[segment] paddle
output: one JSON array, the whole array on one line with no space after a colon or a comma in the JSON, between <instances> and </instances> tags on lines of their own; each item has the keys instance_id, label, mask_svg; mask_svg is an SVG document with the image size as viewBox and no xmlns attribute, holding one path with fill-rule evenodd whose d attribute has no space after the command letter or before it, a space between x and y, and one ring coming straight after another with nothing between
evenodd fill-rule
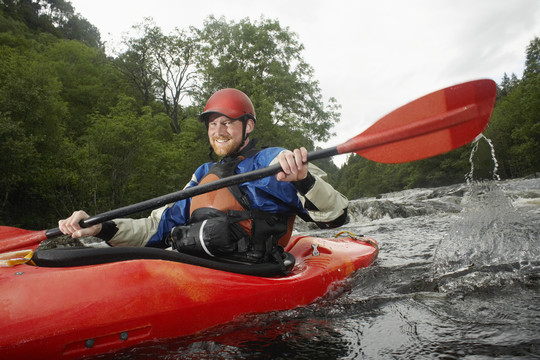
<instances>
[{"instance_id":1,"label":"paddle","mask_svg":"<svg viewBox=\"0 0 540 360\"><path fill-rule=\"evenodd\" d=\"M308 161L354 152L370 160L386 163L402 163L426 158L452 150L471 142L484 130L489 121L496 97L496 83L491 80L477 80L449 87L424 96L397 109L379 120L362 133L342 144L335 147L315 151L308 153ZM281 169L280 164L245 173L235 175L202 185L197 186L89 217L80 224L86 227L139 212L157 208L170 203L229 186L259 179L277 174ZM38 232L0 226L0 252L36 245L43 240L62 234L58 228Z\"/></svg>"}]
</instances>

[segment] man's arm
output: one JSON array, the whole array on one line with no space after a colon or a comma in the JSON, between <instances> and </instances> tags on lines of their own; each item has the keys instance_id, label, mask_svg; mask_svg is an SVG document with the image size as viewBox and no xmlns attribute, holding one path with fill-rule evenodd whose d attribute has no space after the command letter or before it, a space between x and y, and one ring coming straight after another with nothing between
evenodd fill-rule
<instances>
[{"instance_id":1,"label":"man's arm","mask_svg":"<svg viewBox=\"0 0 540 360\"><path fill-rule=\"evenodd\" d=\"M70 217L59 221L59 227L62 232L75 238L86 236L96 236L106 241L113 246L145 246L149 240L156 232L162 215L166 207L162 207L153 211L149 217L140 219L117 219L85 228L80 228L79 222L90 217L84 210L75 211Z\"/></svg>"}]
</instances>

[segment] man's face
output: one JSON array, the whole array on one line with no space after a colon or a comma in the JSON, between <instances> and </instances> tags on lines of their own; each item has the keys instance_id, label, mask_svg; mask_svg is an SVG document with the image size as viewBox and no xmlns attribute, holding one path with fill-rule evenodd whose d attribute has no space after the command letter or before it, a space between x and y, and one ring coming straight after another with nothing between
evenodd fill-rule
<instances>
[{"instance_id":1,"label":"man's face","mask_svg":"<svg viewBox=\"0 0 540 360\"><path fill-rule=\"evenodd\" d=\"M216 113L209 116L208 125L208 135L210 144L217 155L222 157L230 155L238 150L242 142L242 121L238 120L232 120L225 116Z\"/></svg>"}]
</instances>

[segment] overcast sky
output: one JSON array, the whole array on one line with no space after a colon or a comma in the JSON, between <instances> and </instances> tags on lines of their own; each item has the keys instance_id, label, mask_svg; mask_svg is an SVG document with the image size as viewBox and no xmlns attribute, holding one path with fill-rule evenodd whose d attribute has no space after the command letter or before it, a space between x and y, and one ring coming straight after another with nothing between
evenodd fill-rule
<instances>
[{"instance_id":1,"label":"overcast sky","mask_svg":"<svg viewBox=\"0 0 540 360\"><path fill-rule=\"evenodd\" d=\"M304 58L315 70L315 79L319 81L324 98L335 97L342 106L342 119L334 130L338 135L322 146L337 145L358 134L387 113L408 102L433 91L462 82L488 77L499 83L504 73L515 74L521 79L524 66L526 47L535 36L540 37L540 0L265 0L150 0L70 0L76 11L98 28L104 41L111 43L119 42L122 36L145 17L152 17L166 34L176 27L202 26L203 20L212 15L218 18L223 16L229 21L248 17L252 20L263 18L278 20L282 27L288 27L305 47ZM346 157L340 156L337 163L343 162Z\"/></svg>"}]
</instances>

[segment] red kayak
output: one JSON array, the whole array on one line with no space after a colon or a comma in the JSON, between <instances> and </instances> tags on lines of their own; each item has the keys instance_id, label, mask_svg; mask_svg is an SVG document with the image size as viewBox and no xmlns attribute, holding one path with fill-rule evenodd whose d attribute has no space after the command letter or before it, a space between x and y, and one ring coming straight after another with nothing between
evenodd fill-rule
<instances>
[{"instance_id":1,"label":"red kayak","mask_svg":"<svg viewBox=\"0 0 540 360\"><path fill-rule=\"evenodd\" d=\"M91 256L100 260L88 265L62 263L55 267L43 259L44 267L4 259L0 272L0 352L3 358L16 359L34 358L47 359L73 359L112 351L146 342L189 335L230 321L240 315L290 309L308 304L326 294L332 285L346 278L358 269L369 266L377 258L377 243L372 239L364 237L326 239L302 236L293 238L286 250L294 256L294 266L287 276L264 277L236 273L170 260L156 259L157 252L176 253L168 250L151 249L150 259L140 258L141 254L132 253L128 259L120 259L116 253L109 260L107 252L123 250L129 253L136 248L113 248L90 250L100 252L107 256ZM70 258L74 253L65 251L59 255ZM24 257L24 252L19 252L16 257Z\"/></svg>"}]
</instances>

